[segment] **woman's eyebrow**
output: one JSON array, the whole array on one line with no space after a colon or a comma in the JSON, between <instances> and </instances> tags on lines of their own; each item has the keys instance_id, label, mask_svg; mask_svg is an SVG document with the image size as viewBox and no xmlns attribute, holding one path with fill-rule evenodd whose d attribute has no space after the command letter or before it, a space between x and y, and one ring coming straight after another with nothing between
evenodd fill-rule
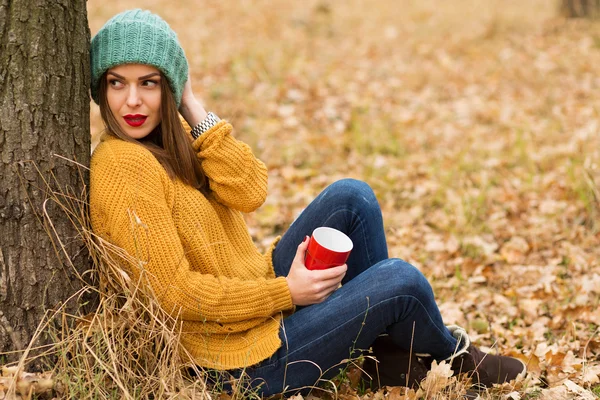
<instances>
[{"instance_id":1,"label":"woman's eyebrow","mask_svg":"<svg viewBox=\"0 0 600 400\"><path fill-rule=\"evenodd\" d=\"M138 80L144 80L154 76L160 76L160 73L156 72L149 74L138 78Z\"/></svg>"},{"instance_id":2,"label":"woman's eyebrow","mask_svg":"<svg viewBox=\"0 0 600 400\"><path fill-rule=\"evenodd\" d=\"M111 71L109 71L108 74L114 75L116 77L120 79L124 79L126 78L118 74Z\"/></svg>"},{"instance_id":3,"label":"woman's eyebrow","mask_svg":"<svg viewBox=\"0 0 600 400\"><path fill-rule=\"evenodd\" d=\"M149 74L138 78L138 80L144 80L154 76L160 76L160 73L156 72ZM110 71L109 70L108 74L111 74L120 79L125 80L125 77L118 74L114 72Z\"/></svg>"}]
</instances>

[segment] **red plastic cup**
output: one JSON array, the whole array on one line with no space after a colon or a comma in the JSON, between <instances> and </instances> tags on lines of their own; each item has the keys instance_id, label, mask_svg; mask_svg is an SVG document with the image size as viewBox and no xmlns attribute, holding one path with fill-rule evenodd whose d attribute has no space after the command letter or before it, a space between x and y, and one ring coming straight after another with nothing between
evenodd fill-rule
<instances>
[{"instance_id":1,"label":"red plastic cup","mask_svg":"<svg viewBox=\"0 0 600 400\"><path fill-rule=\"evenodd\" d=\"M311 270L316 270L325 269L336 266L343 265L347 260L353 247L352 240L342 232L333 228L325 227L319 227L314 230L309 242L305 257L305 266Z\"/></svg>"}]
</instances>

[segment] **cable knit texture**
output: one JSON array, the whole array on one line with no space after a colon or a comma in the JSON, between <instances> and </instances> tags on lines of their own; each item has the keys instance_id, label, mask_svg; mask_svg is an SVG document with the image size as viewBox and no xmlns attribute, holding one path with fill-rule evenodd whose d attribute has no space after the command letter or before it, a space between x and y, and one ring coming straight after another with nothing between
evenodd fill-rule
<instances>
[{"instance_id":1,"label":"cable knit texture","mask_svg":"<svg viewBox=\"0 0 600 400\"><path fill-rule=\"evenodd\" d=\"M264 255L254 246L241 212L252 212L265 201L267 190L267 174L265 165L255 157L249 147L231 136L232 126L223 120L192 143L207 176L212 192L208 197L178 180L171 180L164 169L151 153L139 144L130 143L106 134L91 159L91 184L90 203L92 227L96 234L129 253L129 261L123 261L125 268L137 279L144 273L163 308L182 320L182 344L192 355L198 365L211 368L230 369L252 365L271 356L281 345L278 333L282 311L294 308L285 277L275 278L271 257L273 247Z\"/></svg>"}]
</instances>

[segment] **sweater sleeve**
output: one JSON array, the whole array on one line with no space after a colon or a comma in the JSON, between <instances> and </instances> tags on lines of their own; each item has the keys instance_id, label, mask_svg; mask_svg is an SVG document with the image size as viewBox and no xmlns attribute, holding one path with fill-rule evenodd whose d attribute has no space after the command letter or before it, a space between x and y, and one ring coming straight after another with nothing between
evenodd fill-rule
<instances>
[{"instance_id":1,"label":"sweater sleeve","mask_svg":"<svg viewBox=\"0 0 600 400\"><path fill-rule=\"evenodd\" d=\"M190 270L190 266L173 220L169 204L170 180L158 162L149 152L136 150L117 157L109 148L98 154L92 159L91 190L92 225L95 231L115 245L125 250L129 255L127 263L135 278L139 279L141 274L145 275L154 293L165 310L186 320L198 321L237 322L253 318L268 317L293 307L289 290L285 278L246 280L209 275Z\"/></svg>"},{"instance_id":2,"label":"sweater sleeve","mask_svg":"<svg viewBox=\"0 0 600 400\"><path fill-rule=\"evenodd\" d=\"M225 121L221 121L211 129L203 134L193 142L193 146L201 160L203 169L209 181L209 185L217 201L231 208L244 212L253 212L264 203L267 193L267 169L263 162L256 158L248 145L235 139L232 135L232 126Z\"/></svg>"}]
</instances>

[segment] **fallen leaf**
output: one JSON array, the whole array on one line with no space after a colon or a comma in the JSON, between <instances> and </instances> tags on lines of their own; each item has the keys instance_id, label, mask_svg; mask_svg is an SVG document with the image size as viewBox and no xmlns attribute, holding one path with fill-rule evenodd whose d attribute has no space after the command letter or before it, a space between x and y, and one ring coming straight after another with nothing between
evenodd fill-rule
<instances>
[{"instance_id":1,"label":"fallen leaf","mask_svg":"<svg viewBox=\"0 0 600 400\"><path fill-rule=\"evenodd\" d=\"M423 381L419 390L421 390L425 393L436 393L448 386L450 379L453 375L453 370L451 369L451 365L442 360L439 364L436 360L434 360L429 371L427 372L427 376Z\"/></svg>"},{"instance_id":2,"label":"fallen leaf","mask_svg":"<svg viewBox=\"0 0 600 400\"><path fill-rule=\"evenodd\" d=\"M584 372L582 375L581 381L583 384L594 385L600 383L600 365L595 365L595 366L584 368Z\"/></svg>"},{"instance_id":3,"label":"fallen leaf","mask_svg":"<svg viewBox=\"0 0 600 400\"><path fill-rule=\"evenodd\" d=\"M597 398L596 396L591 393L591 392L576 384L570 380L565 380L564 384L570 392L577 394L579 399L584 400L596 400Z\"/></svg>"},{"instance_id":4,"label":"fallen leaf","mask_svg":"<svg viewBox=\"0 0 600 400\"><path fill-rule=\"evenodd\" d=\"M529 245L525 239L519 236L514 236L501 247L500 253L507 262L511 264L519 264L525 262L526 256L530 249Z\"/></svg>"}]
</instances>

